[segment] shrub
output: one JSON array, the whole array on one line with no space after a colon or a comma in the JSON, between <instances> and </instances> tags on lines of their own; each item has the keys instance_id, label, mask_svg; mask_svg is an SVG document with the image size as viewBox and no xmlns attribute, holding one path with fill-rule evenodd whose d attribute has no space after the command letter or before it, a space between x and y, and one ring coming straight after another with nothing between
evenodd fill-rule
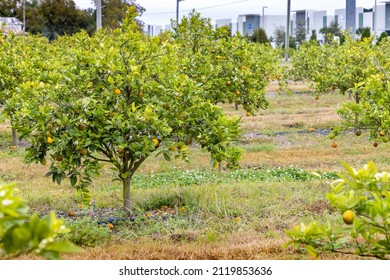
<instances>
[{"instance_id":1,"label":"shrub","mask_svg":"<svg viewBox=\"0 0 390 280\"><path fill-rule=\"evenodd\" d=\"M286 231L286 234L292 239L285 246L293 245L298 249L302 244L309 253L315 257L322 252L332 252L348 254L353 254L381 259L390 259L390 173L386 172L379 172L373 162L370 162L358 171L344 163L348 172L347 176L339 175L340 178L332 183L332 192L327 194L328 201L339 210L340 214L336 221L325 224L320 224L317 222L313 222L308 225L302 224L299 226L295 226L293 230Z\"/></svg>"}]
</instances>

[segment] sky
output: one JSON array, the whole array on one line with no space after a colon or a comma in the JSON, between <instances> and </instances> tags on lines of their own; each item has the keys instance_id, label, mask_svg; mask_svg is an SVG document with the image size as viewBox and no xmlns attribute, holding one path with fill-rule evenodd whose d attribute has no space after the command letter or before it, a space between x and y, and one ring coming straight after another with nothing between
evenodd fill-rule
<instances>
[{"instance_id":1,"label":"sky","mask_svg":"<svg viewBox=\"0 0 390 280\"><path fill-rule=\"evenodd\" d=\"M287 0L182 0L179 4L180 17L188 14L190 10L195 9L202 14L203 17L208 17L214 19L222 19L231 18L235 22L238 15L245 14L262 14L264 6L264 11L265 15L284 15L287 11ZM146 11L140 19L147 24L153 24L162 25L169 24L171 18L176 18L176 0L136 0L137 3L144 7ZM291 0L291 10L311 9L320 10L327 10L329 16L334 14L334 9L345 8L345 0ZM372 8L375 4L375 0L356 0L357 7ZM94 7L93 0L74 0L77 5L82 8ZM384 5L380 3L384 0L377 0L378 5Z\"/></svg>"}]
</instances>

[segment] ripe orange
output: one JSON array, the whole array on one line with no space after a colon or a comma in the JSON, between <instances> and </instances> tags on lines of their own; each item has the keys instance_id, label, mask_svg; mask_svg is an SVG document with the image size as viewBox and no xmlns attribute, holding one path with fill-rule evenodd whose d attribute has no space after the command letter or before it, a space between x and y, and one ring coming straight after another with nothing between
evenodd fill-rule
<instances>
[{"instance_id":1,"label":"ripe orange","mask_svg":"<svg viewBox=\"0 0 390 280\"><path fill-rule=\"evenodd\" d=\"M331 148L336 148L337 146L337 144L334 140L331 145L333 147Z\"/></svg>"},{"instance_id":2,"label":"ripe orange","mask_svg":"<svg viewBox=\"0 0 390 280\"><path fill-rule=\"evenodd\" d=\"M108 226L108 228L112 230L113 229L115 228L113 224L109 223Z\"/></svg>"},{"instance_id":3,"label":"ripe orange","mask_svg":"<svg viewBox=\"0 0 390 280\"><path fill-rule=\"evenodd\" d=\"M344 212L342 218L343 216L343 220L345 224L349 225L353 224L354 218L355 218L355 214L352 210L348 210Z\"/></svg>"},{"instance_id":4,"label":"ripe orange","mask_svg":"<svg viewBox=\"0 0 390 280\"><path fill-rule=\"evenodd\" d=\"M156 148L159 144L159 140L155 138L152 139L152 140Z\"/></svg>"},{"instance_id":5,"label":"ripe orange","mask_svg":"<svg viewBox=\"0 0 390 280\"><path fill-rule=\"evenodd\" d=\"M248 117L252 114L250 112L246 112L246 116Z\"/></svg>"},{"instance_id":6,"label":"ripe orange","mask_svg":"<svg viewBox=\"0 0 390 280\"><path fill-rule=\"evenodd\" d=\"M385 132L384 131L380 131L379 134L381 136L385 136Z\"/></svg>"},{"instance_id":7,"label":"ripe orange","mask_svg":"<svg viewBox=\"0 0 390 280\"><path fill-rule=\"evenodd\" d=\"M70 211L68 214L68 216L73 217L75 215L74 211Z\"/></svg>"},{"instance_id":8,"label":"ripe orange","mask_svg":"<svg viewBox=\"0 0 390 280\"><path fill-rule=\"evenodd\" d=\"M53 139L49 136L49 138L48 136L46 140L47 144L49 144L53 143Z\"/></svg>"},{"instance_id":9,"label":"ripe orange","mask_svg":"<svg viewBox=\"0 0 390 280\"><path fill-rule=\"evenodd\" d=\"M116 88L114 92L117 96L118 95L121 93L121 90L117 88Z\"/></svg>"},{"instance_id":10,"label":"ripe orange","mask_svg":"<svg viewBox=\"0 0 390 280\"><path fill-rule=\"evenodd\" d=\"M317 130L316 129L312 127L308 129L310 130L309 131L313 132Z\"/></svg>"},{"instance_id":11,"label":"ripe orange","mask_svg":"<svg viewBox=\"0 0 390 280\"><path fill-rule=\"evenodd\" d=\"M178 149L177 148L176 146L172 146L168 149L173 151Z\"/></svg>"}]
</instances>

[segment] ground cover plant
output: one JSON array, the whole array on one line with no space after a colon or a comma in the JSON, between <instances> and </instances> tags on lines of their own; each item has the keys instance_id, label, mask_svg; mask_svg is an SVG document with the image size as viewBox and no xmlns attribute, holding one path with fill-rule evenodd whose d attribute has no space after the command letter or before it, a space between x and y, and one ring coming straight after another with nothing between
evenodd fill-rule
<instances>
[{"instance_id":1,"label":"ground cover plant","mask_svg":"<svg viewBox=\"0 0 390 280\"><path fill-rule=\"evenodd\" d=\"M354 255L328 253L314 254L316 247L283 247L293 235L288 232L300 223L342 221L342 213L326 196L332 191L331 182L344 172L342 160L357 168L373 160L378 170L388 171L390 145L386 140L388 114L384 106L383 114L358 115L371 123L380 121L381 127L359 126L360 134L356 134L355 118L348 120L347 115L356 116L349 106L349 96L332 91L314 95L305 81L298 84L289 82L289 94L277 93L281 69L292 67L274 60L272 50L247 42L242 38L227 38L223 30L212 31L207 22L194 13L174 34L150 39L136 32L130 17L121 30L98 34L92 38L83 32L71 37L63 37L45 46L47 58L38 74L15 64L13 71L26 71L30 77L1 88L4 121L0 124L0 180L10 182L16 182L22 197L30 205L30 212L43 216L53 210L71 231L59 236L84 248L83 253L63 255L73 259L308 259L307 248L315 257L327 259L360 258ZM386 102L388 62L386 57L378 56L379 68L374 61L375 74L364 85L354 84L367 96L375 97L382 105ZM22 137L18 147L12 143L11 123ZM362 98L359 106L374 106L375 102ZM30 37L21 42L17 51L23 51ZM18 258L37 258L30 254L23 254ZM5 85L8 76L1 76L0 81ZM7 64L0 61L0 66L8 71ZM187 33L189 21L191 27L199 27ZM349 123L335 130L342 121ZM18 39L1 37L3 41ZM337 137L337 144L328 137ZM371 140L382 142L374 146ZM106 55L98 56L103 48ZM66 43L70 48L58 47ZM335 51L339 51L338 46L332 45Z\"/></svg>"}]
</instances>

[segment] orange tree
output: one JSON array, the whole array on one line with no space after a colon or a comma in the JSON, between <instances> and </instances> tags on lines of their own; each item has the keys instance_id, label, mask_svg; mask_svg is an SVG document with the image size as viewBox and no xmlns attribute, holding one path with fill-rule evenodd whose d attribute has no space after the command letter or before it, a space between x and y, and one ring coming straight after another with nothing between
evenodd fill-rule
<instances>
[{"instance_id":1,"label":"orange tree","mask_svg":"<svg viewBox=\"0 0 390 280\"><path fill-rule=\"evenodd\" d=\"M325 92L333 89L339 89L342 94L348 93L352 102L344 103L338 113L342 120L341 125L333 131L331 138L333 138L342 132L353 128L357 135L361 135L363 130L369 131L369 137L377 142L381 141L385 142L389 141L389 130L390 126L389 122L390 108L387 104L389 104L389 90L388 81L390 80L389 71L388 47L389 43L385 41L380 46L375 46L369 38L362 41L353 40L347 36L344 45L338 46L333 43L322 46L317 46L310 44L302 46L293 59L293 63L294 67L291 73L296 79L306 79L313 83L313 86L317 93Z\"/></svg>"},{"instance_id":2,"label":"orange tree","mask_svg":"<svg viewBox=\"0 0 390 280\"><path fill-rule=\"evenodd\" d=\"M356 126L359 130L355 134L360 135L362 131L367 131L370 139L374 141L374 146L377 147L379 142L388 142L390 139L390 107L387 105L390 104L390 61L387 54L390 48L390 43L385 41L378 46L367 45L367 42L358 42L355 44L364 45L357 50L351 52L350 56L356 55L354 64L352 73L346 75L350 77L349 89L348 90L355 99L356 103L348 102L342 105L338 112L342 119L340 127L334 131L333 136L339 135L343 131L344 131ZM340 56L341 61L345 60ZM358 62L359 59L364 62Z\"/></svg>"},{"instance_id":3,"label":"orange tree","mask_svg":"<svg viewBox=\"0 0 390 280\"><path fill-rule=\"evenodd\" d=\"M227 167L236 167L240 156L240 151L232 145L239 135L239 119L226 117L220 109L204 97L206 89L181 70L182 63L177 45L163 42L158 38L146 37L140 33L133 19L134 14L130 12L121 29L111 33L101 32L90 38L86 33L77 34L71 39L72 47L69 52L58 52L62 56L57 58L56 73L51 74L51 78L40 86L30 83L20 84L20 96L12 100L15 104L23 104L14 117L15 126L24 138L29 140L31 145L27 150L27 161L46 163L46 158L51 161L49 176L59 183L68 176L72 185L86 192L92 176L98 174L102 163L109 163L114 166L119 180L123 183L124 210L129 214L132 207L130 196L131 179L140 166L149 156L161 154L168 160L173 156L187 158L187 145L194 141L211 153L212 164L217 165L221 162L227 162ZM28 100L32 90L36 98ZM206 67L204 75L208 75Z\"/></svg>"},{"instance_id":4,"label":"orange tree","mask_svg":"<svg viewBox=\"0 0 390 280\"><path fill-rule=\"evenodd\" d=\"M386 172L379 172L373 162L370 162L361 169L357 170L345 164L347 171L347 175L339 175L341 178L332 183L332 192L327 193L327 198L330 203L338 212L337 219L323 224L316 222L312 222L308 224L302 223L291 230L285 232L290 237L290 241L285 244L286 247L292 245L296 248L303 246L313 257L317 257L320 253L329 252L348 254L353 254L381 259L390 259L390 173Z\"/></svg>"},{"instance_id":5,"label":"orange tree","mask_svg":"<svg viewBox=\"0 0 390 280\"><path fill-rule=\"evenodd\" d=\"M0 106L4 107L5 116L13 119L14 112L18 110L20 106L8 106L7 101L13 97L17 98L20 85L28 81L33 82L38 80L39 73L46 67L46 61L49 45L47 40L41 37L35 36L20 36L10 33L7 36L0 34L0 53L1 57L0 62L0 70L1 74L0 79ZM13 145L17 145L17 138L14 128L13 131Z\"/></svg>"},{"instance_id":6,"label":"orange tree","mask_svg":"<svg viewBox=\"0 0 390 280\"><path fill-rule=\"evenodd\" d=\"M269 82L278 78L281 79L282 73L278 59L278 53L268 45L253 43L249 42L247 38L243 38L238 35L233 37L230 34L230 30L225 27L213 29L209 19L201 17L199 13L191 12L188 17L184 17L179 24L174 22L173 25L178 25L174 29L173 35L174 41L180 48L179 54L182 58L183 65L180 71L189 76L205 89L203 97L215 104L219 103L242 104L245 110L249 113L254 113L260 108L265 109L268 104L265 98L265 88Z\"/></svg>"}]
</instances>

